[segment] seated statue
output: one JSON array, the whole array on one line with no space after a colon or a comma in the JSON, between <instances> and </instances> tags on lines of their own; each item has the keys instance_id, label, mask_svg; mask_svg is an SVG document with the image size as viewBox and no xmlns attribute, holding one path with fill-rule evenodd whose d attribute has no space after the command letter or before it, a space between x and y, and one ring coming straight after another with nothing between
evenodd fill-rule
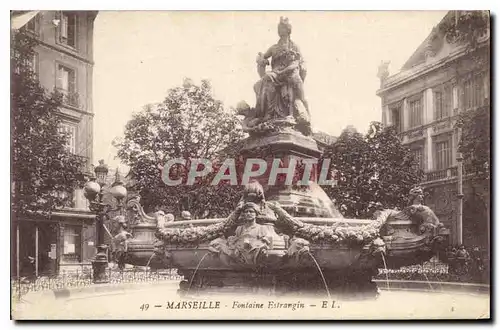
<instances>
[{"instance_id":1,"label":"seated statue","mask_svg":"<svg viewBox=\"0 0 500 330\"><path fill-rule=\"evenodd\" d=\"M256 83L254 87L257 100L255 108L251 109L246 103L240 103L238 107L238 113L246 117L243 124L245 130L249 132L264 131L274 129L273 123L283 126L293 126L305 135L311 135L309 106L304 93L304 81L307 73L303 58L298 46L290 38L292 27L287 18L281 17L278 27L279 41L268 49L264 54L259 53L257 59L257 69L261 80ZM266 66L270 64L268 58L272 58L271 71L266 72Z\"/></svg>"}]
</instances>

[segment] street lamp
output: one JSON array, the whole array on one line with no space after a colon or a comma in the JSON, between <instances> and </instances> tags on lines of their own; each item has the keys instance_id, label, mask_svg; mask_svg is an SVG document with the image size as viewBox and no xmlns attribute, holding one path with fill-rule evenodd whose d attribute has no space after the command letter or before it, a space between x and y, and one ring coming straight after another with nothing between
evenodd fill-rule
<instances>
[{"instance_id":1,"label":"street lamp","mask_svg":"<svg viewBox=\"0 0 500 330\"><path fill-rule=\"evenodd\" d=\"M99 165L94 168L95 175L85 184L85 197L90 201L89 209L96 214L96 244L97 252L92 263L94 279L94 283L107 283L109 280L106 275L106 268L108 264L108 257L107 252L108 246L104 244L104 236L105 232L104 223L104 217L108 212L113 210L112 205L105 203L103 199L104 193L104 188L106 184L106 178L109 171L107 165L104 164L104 160L100 160ZM120 177L117 168L116 179L109 192L118 202L117 210L122 208L122 200L127 196L127 192Z\"/></svg>"}]
</instances>

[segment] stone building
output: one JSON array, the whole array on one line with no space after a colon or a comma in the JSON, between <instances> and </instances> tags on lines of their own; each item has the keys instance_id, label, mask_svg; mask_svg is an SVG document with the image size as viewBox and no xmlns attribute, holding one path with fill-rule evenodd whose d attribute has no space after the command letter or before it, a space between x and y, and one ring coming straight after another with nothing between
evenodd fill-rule
<instances>
[{"instance_id":1,"label":"stone building","mask_svg":"<svg viewBox=\"0 0 500 330\"><path fill-rule=\"evenodd\" d=\"M382 83L376 94L381 97L382 109L382 120L385 125L394 125L400 134L403 143L409 147L418 160L425 173L425 178L422 184L427 194L426 204L435 210L437 215L450 231L450 244L457 244L459 240L457 236L460 212L457 190L457 149L459 141L459 132L455 125L459 113L480 107L490 105L490 65L489 61L490 43L489 31L478 36L478 48L473 57L464 45L447 40L441 27L444 23L457 20L459 12L452 11L448 13L410 57L398 73L390 75L388 71L388 62L384 62L380 65L378 75ZM489 234L489 188L475 184L465 172L463 179L463 210L462 214L463 244L487 247Z\"/></svg>"},{"instance_id":2,"label":"stone building","mask_svg":"<svg viewBox=\"0 0 500 330\"><path fill-rule=\"evenodd\" d=\"M326 147L327 147L333 144L337 141L338 137L336 137L324 132L319 131L313 133L313 138L316 142L320 151L324 151Z\"/></svg>"},{"instance_id":3,"label":"stone building","mask_svg":"<svg viewBox=\"0 0 500 330\"><path fill-rule=\"evenodd\" d=\"M42 86L49 92L57 88L64 96L63 106L60 110L63 121L61 129L70 133L70 138L67 146L69 150L86 158L88 166L92 163L93 127L92 87L93 67L93 38L94 22L98 11L24 11L20 12L11 12L11 30L23 29L39 41L32 62L33 68ZM21 276L55 274L63 269L88 264L95 253L95 218L90 212L82 189L78 189L74 192L72 205L65 209L52 213L50 217L35 217L28 219L16 219L11 228L13 232L12 274Z\"/></svg>"}]
</instances>

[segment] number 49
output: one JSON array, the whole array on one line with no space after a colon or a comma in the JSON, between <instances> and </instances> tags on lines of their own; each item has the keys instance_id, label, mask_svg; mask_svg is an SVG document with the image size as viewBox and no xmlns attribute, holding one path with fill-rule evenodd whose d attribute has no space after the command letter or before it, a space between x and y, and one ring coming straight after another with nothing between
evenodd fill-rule
<instances>
[{"instance_id":1,"label":"number 49","mask_svg":"<svg viewBox=\"0 0 500 330\"><path fill-rule=\"evenodd\" d=\"M140 307L141 310L144 311L148 310L149 306L149 304L142 304Z\"/></svg>"}]
</instances>

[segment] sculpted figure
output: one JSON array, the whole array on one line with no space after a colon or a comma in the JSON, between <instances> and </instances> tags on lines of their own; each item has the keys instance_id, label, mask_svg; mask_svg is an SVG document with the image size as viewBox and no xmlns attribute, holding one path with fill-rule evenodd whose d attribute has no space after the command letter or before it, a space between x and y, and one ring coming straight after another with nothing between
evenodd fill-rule
<instances>
[{"instance_id":1,"label":"sculpted figure","mask_svg":"<svg viewBox=\"0 0 500 330\"><path fill-rule=\"evenodd\" d=\"M444 226L443 225L433 211L429 207L422 204L424 196L422 187L416 187L411 189L409 193L411 198L411 205L407 208L407 212L413 217L419 221L421 225L420 229L422 233L428 230L434 231Z\"/></svg>"},{"instance_id":2,"label":"sculpted figure","mask_svg":"<svg viewBox=\"0 0 500 330\"><path fill-rule=\"evenodd\" d=\"M128 242L132 235L131 233L127 231L128 226L124 216L118 216L114 219L119 223L119 229L118 234L114 236L113 240L115 260L116 260L120 269L123 269L125 265L126 257L128 250Z\"/></svg>"},{"instance_id":3,"label":"sculpted figure","mask_svg":"<svg viewBox=\"0 0 500 330\"><path fill-rule=\"evenodd\" d=\"M270 227L258 224L256 222L257 215L259 211L259 207L254 203L249 202L244 205L240 217L241 225L237 227L235 234L236 235L229 238L230 245L234 244L235 248L236 256L242 259L247 264L256 264L258 260L268 249L272 249L273 233Z\"/></svg>"},{"instance_id":4,"label":"sculpted figure","mask_svg":"<svg viewBox=\"0 0 500 330\"><path fill-rule=\"evenodd\" d=\"M157 228L161 229L162 228L166 227L166 224L169 223L174 222L175 219L174 215L170 213L166 214L162 211L160 210L155 213L155 215L157 222Z\"/></svg>"},{"instance_id":5,"label":"sculpted figure","mask_svg":"<svg viewBox=\"0 0 500 330\"><path fill-rule=\"evenodd\" d=\"M191 220L191 213L188 211L183 211L182 210L181 215L182 220Z\"/></svg>"},{"instance_id":6,"label":"sculpted figure","mask_svg":"<svg viewBox=\"0 0 500 330\"><path fill-rule=\"evenodd\" d=\"M292 258L298 263L303 256L305 254L309 252L310 250L310 242L304 239L300 238L292 238L290 241L290 246L287 251L287 254L286 254L288 258Z\"/></svg>"},{"instance_id":7,"label":"sculpted figure","mask_svg":"<svg viewBox=\"0 0 500 330\"><path fill-rule=\"evenodd\" d=\"M402 210L392 215L388 221L388 223L394 220L411 220L416 226L417 224L421 235L427 233L434 237L437 241L442 239L442 237L438 235L440 231L444 226L431 208L422 204L424 195L422 187L415 187L409 191L410 199L410 205L406 207ZM401 232L400 230L399 235L409 235L405 232Z\"/></svg>"},{"instance_id":8,"label":"sculpted figure","mask_svg":"<svg viewBox=\"0 0 500 330\"><path fill-rule=\"evenodd\" d=\"M223 262L228 263L234 262L242 264L253 265L257 265L266 255L266 251L273 248L273 240L275 233L272 226L261 225L256 223L257 215L260 211L260 208L256 203L248 202L243 205L238 207L239 211L238 226L235 231L234 236L230 236L227 240L220 238L213 240L209 245L210 252L219 256Z\"/></svg>"},{"instance_id":9,"label":"sculpted figure","mask_svg":"<svg viewBox=\"0 0 500 330\"><path fill-rule=\"evenodd\" d=\"M298 46L290 38L292 27L287 18L282 17L278 25L279 41L264 53L259 53L257 59L257 70L261 79L254 86L257 101L254 110L245 103L240 103L237 108L239 114L246 116L242 126L248 131L256 130L265 131L273 128L271 121L283 123L289 126L294 126L305 135L310 135L310 119L309 108L304 91L304 81L307 73L303 57ZM271 64L272 71L267 72L265 67ZM271 57L271 63L268 62Z\"/></svg>"},{"instance_id":10,"label":"sculpted figure","mask_svg":"<svg viewBox=\"0 0 500 330\"><path fill-rule=\"evenodd\" d=\"M244 205L245 203L250 202L254 203L258 206L259 210L257 218L257 223L262 224L274 224L276 221L276 216L274 212L268 205L266 202L263 188L261 184L257 181L253 181L246 185L241 199L238 205L240 207Z\"/></svg>"}]
</instances>

